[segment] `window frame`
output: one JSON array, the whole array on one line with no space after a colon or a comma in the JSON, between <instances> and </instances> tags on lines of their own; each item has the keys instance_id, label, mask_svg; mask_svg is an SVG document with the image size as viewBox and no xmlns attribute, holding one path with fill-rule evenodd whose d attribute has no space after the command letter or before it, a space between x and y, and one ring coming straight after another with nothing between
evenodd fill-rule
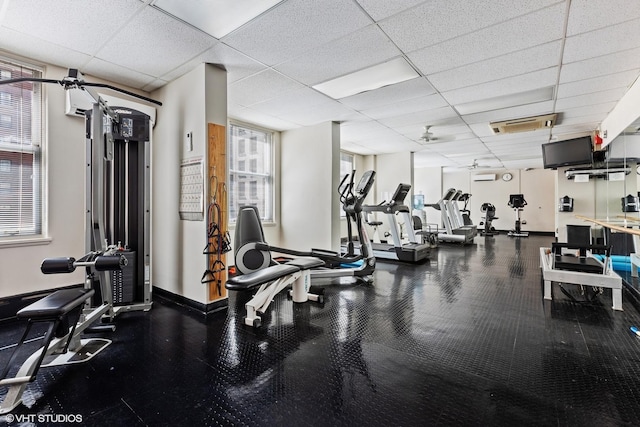
<instances>
[{"instance_id":1,"label":"window frame","mask_svg":"<svg viewBox=\"0 0 640 427\"><path fill-rule=\"evenodd\" d=\"M250 184L246 185L243 198L238 198L238 194L233 198L234 187L240 183L239 176L247 177L246 182L248 183L257 178L259 180L266 178L269 194L265 195L264 201L268 211L259 210L263 224L271 224L276 222L276 206L275 202L276 198L276 157L277 131L241 121L231 119L228 121L227 144L227 162L229 188L228 207L228 222L231 227L235 227L236 219L232 205L234 202L238 205L255 205ZM249 172L252 156L259 155L260 149L253 151L254 138L246 138L245 141L244 159L245 171L235 170L232 166L233 151L234 147L233 132L234 128L242 128L251 131L263 133L268 135L269 172L265 173L261 172ZM240 155L239 150L237 150L236 156ZM258 144L257 139L254 144ZM241 161L236 158L236 162Z\"/></svg>"},{"instance_id":2,"label":"window frame","mask_svg":"<svg viewBox=\"0 0 640 427\"><path fill-rule=\"evenodd\" d=\"M0 247L26 246L42 244L48 244L51 240L47 235L47 215L46 152L46 101L45 84L38 82L33 82L34 88L29 92L37 95L30 121L32 128L31 143L15 142L15 147L13 141L0 141L0 151L30 154L33 158L32 182L36 182L31 188L34 200L32 215L34 219L33 227L18 228L15 233L5 229L0 229ZM44 66L24 61L4 55L0 55L0 63L13 67L28 69L34 72L34 78L43 78L45 74ZM2 80L16 78L11 71L2 73ZM9 90L9 95L12 100L13 96ZM3 103L2 107L8 107Z\"/></svg>"}]
</instances>

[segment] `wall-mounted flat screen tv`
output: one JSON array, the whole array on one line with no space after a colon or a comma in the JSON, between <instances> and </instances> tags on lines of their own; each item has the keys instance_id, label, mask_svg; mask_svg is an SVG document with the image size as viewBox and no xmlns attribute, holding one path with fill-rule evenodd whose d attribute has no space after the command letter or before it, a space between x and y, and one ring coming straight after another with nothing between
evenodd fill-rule
<instances>
[{"instance_id":1,"label":"wall-mounted flat screen tv","mask_svg":"<svg viewBox=\"0 0 640 427\"><path fill-rule=\"evenodd\" d=\"M592 165L592 145L591 136L583 136L585 137L576 138L555 142L544 144L542 145L543 163L545 169L556 169L560 167L578 165Z\"/></svg>"}]
</instances>

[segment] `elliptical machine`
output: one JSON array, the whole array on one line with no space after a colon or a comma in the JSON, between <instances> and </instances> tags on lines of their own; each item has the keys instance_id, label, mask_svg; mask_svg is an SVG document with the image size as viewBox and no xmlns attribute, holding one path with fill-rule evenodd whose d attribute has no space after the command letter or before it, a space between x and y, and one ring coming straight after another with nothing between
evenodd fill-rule
<instances>
[{"instance_id":1,"label":"elliptical machine","mask_svg":"<svg viewBox=\"0 0 640 427\"><path fill-rule=\"evenodd\" d=\"M508 204L509 207L513 208L516 214L515 229L510 231L508 234L511 237L528 237L529 233L521 230L521 225L526 224L526 220L521 220L520 215L521 212L527 204L523 194L511 194Z\"/></svg>"},{"instance_id":2,"label":"elliptical machine","mask_svg":"<svg viewBox=\"0 0 640 427\"><path fill-rule=\"evenodd\" d=\"M494 205L490 203L486 202L481 205L481 211L484 215L483 220L480 224L485 226L480 230L481 235L490 236L496 235L500 233L492 225L492 220L499 219L495 216L496 214L496 209Z\"/></svg>"},{"instance_id":3,"label":"elliptical machine","mask_svg":"<svg viewBox=\"0 0 640 427\"><path fill-rule=\"evenodd\" d=\"M244 274L253 272L267 267L273 263L271 252L280 253L297 257L309 257L318 258L324 262L324 266L309 271L312 278L320 277L329 278L354 276L361 279L368 283L374 281L372 276L376 261L366 229L362 211L362 206L365 199L374 183L375 171L371 170L364 173L354 190L354 175L344 177L339 187L340 198L348 220L347 226L349 235L345 254L323 249L312 249L308 251L299 251L270 245L264 241L264 234L256 207L247 206L241 207L238 214L234 244L235 266L238 272ZM356 255L351 220L355 223L358 232L358 236L360 253ZM356 262L360 265L353 266Z\"/></svg>"}]
</instances>

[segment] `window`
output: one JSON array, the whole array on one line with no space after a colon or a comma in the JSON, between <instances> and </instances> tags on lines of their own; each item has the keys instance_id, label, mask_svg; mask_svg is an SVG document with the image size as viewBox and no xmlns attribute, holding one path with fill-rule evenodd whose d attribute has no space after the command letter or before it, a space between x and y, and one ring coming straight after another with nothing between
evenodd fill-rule
<instances>
[{"instance_id":1,"label":"window","mask_svg":"<svg viewBox=\"0 0 640 427\"><path fill-rule=\"evenodd\" d=\"M231 123L229 128L228 151L230 177L229 198L229 221L234 223L240 206L249 205L257 207L263 221L273 221L273 162L272 149L273 132L245 125ZM249 141L249 151L244 145L247 140Z\"/></svg>"},{"instance_id":2,"label":"window","mask_svg":"<svg viewBox=\"0 0 640 427\"><path fill-rule=\"evenodd\" d=\"M42 178L41 173L42 109L43 105L41 83L20 82L2 86L2 95L0 99L0 180L3 184L0 190L0 240L17 236L42 234ZM41 78L43 74L39 70L0 58L0 79L4 80L14 78Z\"/></svg>"},{"instance_id":3,"label":"window","mask_svg":"<svg viewBox=\"0 0 640 427\"><path fill-rule=\"evenodd\" d=\"M354 155L344 152L340 152L340 179L346 175L352 173L355 168L354 159Z\"/></svg>"}]
</instances>

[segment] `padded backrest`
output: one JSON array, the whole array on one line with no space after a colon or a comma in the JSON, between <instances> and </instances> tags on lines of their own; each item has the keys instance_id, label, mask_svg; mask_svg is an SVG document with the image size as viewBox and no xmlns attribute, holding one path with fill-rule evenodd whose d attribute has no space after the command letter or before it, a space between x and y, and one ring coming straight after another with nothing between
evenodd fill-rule
<instances>
[{"instance_id":1,"label":"padded backrest","mask_svg":"<svg viewBox=\"0 0 640 427\"><path fill-rule=\"evenodd\" d=\"M631 253L635 253L636 251L633 235L625 233L619 232L610 232L612 231L606 227L605 232L606 243L612 247L612 254L617 255L629 256Z\"/></svg>"},{"instance_id":2,"label":"padded backrest","mask_svg":"<svg viewBox=\"0 0 640 427\"><path fill-rule=\"evenodd\" d=\"M241 206L237 216L234 240L234 257L236 268L242 273L247 273L261 269L272 264L271 253L266 250L260 250L255 247L255 243L266 243L258 209L254 206Z\"/></svg>"},{"instance_id":3,"label":"padded backrest","mask_svg":"<svg viewBox=\"0 0 640 427\"><path fill-rule=\"evenodd\" d=\"M585 246L592 244L591 226L587 225L573 225L570 224L566 225L567 237L567 243Z\"/></svg>"}]
</instances>

